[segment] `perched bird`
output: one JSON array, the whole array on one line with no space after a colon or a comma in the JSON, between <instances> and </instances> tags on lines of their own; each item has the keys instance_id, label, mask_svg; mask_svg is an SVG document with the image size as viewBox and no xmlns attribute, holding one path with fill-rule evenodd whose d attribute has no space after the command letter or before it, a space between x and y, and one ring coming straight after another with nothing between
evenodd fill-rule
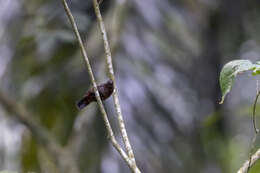
<instances>
[{"instance_id":1,"label":"perched bird","mask_svg":"<svg viewBox=\"0 0 260 173\"><path fill-rule=\"evenodd\" d=\"M99 92L101 99L102 100L104 100L111 96L114 90L113 82L110 78L108 81L97 86L97 88ZM94 88L92 88L88 90L86 94L82 99L77 102L77 106L80 110L82 109L92 102L96 102L97 101L95 95Z\"/></svg>"}]
</instances>

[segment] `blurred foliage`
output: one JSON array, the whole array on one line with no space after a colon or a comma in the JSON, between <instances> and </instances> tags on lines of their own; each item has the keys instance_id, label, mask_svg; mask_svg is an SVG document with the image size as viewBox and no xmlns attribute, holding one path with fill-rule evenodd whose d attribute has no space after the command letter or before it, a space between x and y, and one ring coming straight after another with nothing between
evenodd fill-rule
<instances>
[{"instance_id":1,"label":"blurred foliage","mask_svg":"<svg viewBox=\"0 0 260 173\"><path fill-rule=\"evenodd\" d=\"M137 162L143 172L156 173L160 172L169 173L173 172L224 173L235 172L248 157L253 130L250 117L250 106L255 94L255 81L243 78L243 75L232 90L233 94L228 98L224 105L218 105L221 95L218 80L222 66L233 59L250 59L253 63L260 57L260 24L259 19L260 9L258 0L247 1L241 0L192 0L162 0L130 1L103 0L101 7L112 48L113 58L119 90L120 98L127 129L136 155ZM0 82L1 89L18 101L24 103L44 127L48 128L60 143L65 147L71 149L77 158L80 171L89 173L94 172L129 172L128 168L108 142L102 118L94 103L79 113L74 104L90 88L90 81L75 38L60 1L12 0L19 5L15 12L9 9L11 16L3 26L0 46L0 65L4 58L4 51L1 47L4 43L10 50L10 60ZM74 0L69 2L85 44L95 76L100 84L107 79L103 47L91 0ZM41 147L29 135L25 129L19 153L20 166L23 171L47 172L42 163ZM105 101L109 117L119 138L118 126L111 100ZM259 163L249 172L260 172ZM5 164L0 164L0 168L5 168Z\"/></svg>"},{"instance_id":2,"label":"blurred foliage","mask_svg":"<svg viewBox=\"0 0 260 173\"><path fill-rule=\"evenodd\" d=\"M22 162L22 166L23 172L38 172L40 170L39 165L39 163L37 157L37 151L38 147L36 143L33 139L28 139L23 141L25 143L21 144L23 145L21 153L22 158L23 158Z\"/></svg>"},{"instance_id":3,"label":"blurred foliage","mask_svg":"<svg viewBox=\"0 0 260 173\"><path fill-rule=\"evenodd\" d=\"M18 172L9 171L3 170L5 171L0 171L0 173L16 173Z\"/></svg>"}]
</instances>

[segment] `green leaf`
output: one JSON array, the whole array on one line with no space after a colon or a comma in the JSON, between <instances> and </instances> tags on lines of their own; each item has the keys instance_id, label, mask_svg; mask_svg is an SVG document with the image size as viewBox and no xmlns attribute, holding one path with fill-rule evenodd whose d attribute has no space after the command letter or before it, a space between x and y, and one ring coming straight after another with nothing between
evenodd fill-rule
<instances>
[{"instance_id":1,"label":"green leaf","mask_svg":"<svg viewBox=\"0 0 260 173\"><path fill-rule=\"evenodd\" d=\"M255 65L254 63L254 67L253 70L252 75L259 75L260 73L260 63L258 60L258 63L257 61Z\"/></svg>"},{"instance_id":2,"label":"green leaf","mask_svg":"<svg viewBox=\"0 0 260 173\"><path fill-rule=\"evenodd\" d=\"M235 77L239 74L246 71L252 70L256 71L254 70L259 69L254 73L258 73L260 68L258 68L257 69L256 64L252 64L251 61L247 60L235 60L228 62L222 69L222 70L220 74L220 85L222 94L222 98L220 102L221 105L224 101L225 97L230 91L232 87Z\"/></svg>"}]
</instances>

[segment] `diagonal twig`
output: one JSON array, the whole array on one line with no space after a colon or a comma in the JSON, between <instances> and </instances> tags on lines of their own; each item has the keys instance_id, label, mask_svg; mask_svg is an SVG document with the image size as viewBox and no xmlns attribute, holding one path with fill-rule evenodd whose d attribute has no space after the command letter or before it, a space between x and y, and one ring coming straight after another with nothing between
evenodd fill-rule
<instances>
[{"instance_id":1,"label":"diagonal twig","mask_svg":"<svg viewBox=\"0 0 260 173\"><path fill-rule=\"evenodd\" d=\"M251 157L251 159L246 161L243 165L238 171L237 173L246 173L248 169L249 165L251 168L260 158L260 149L258 149ZM250 166L249 164L250 161Z\"/></svg>"},{"instance_id":2,"label":"diagonal twig","mask_svg":"<svg viewBox=\"0 0 260 173\"><path fill-rule=\"evenodd\" d=\"M259 130L256 125L256 107L258 99L260 95L260 91L257 91L257 93L256 97L254 101L253 108L253 124L254 130L255 132L254 137L251 143L252 143L250 154L249 160L244 163L242 167L241 167L237 173L248 173L250 169L260 157L260 149L254 154L253 155L252 151L254 148L257 135L259 131Z\"/></svg>"},{"instance_id":3,"label":"diagonal twig","mask_svg":"<svg viewBox=\"0 0 260 173\"><path fill-rule=\"evenodd\" d=\"M258 92L255 99L253 109L253 122L254 128L256 135L259 131L259 130L256 125L256 107L257 103L260 93L260 91L258 91Z\"/></svg>"},{"instance_id":4,"label":"diagonal twig","mask_svg":"<svg viewBox=\"0 0 260 173\"><path fill-rule=\"evenodd\" d=\"M98 4L97 0L93 0L93 3L98 22L101 32L102 38L104 43L104 47L106 56L106 62L108 69L108 73L111 80L112 78L114 85L115 91L113 95L114 103L116 111L120 129L126 149L128 156L131 160L132 161L132 165L136 167L137 172L141 172L140 171L136 165L135 157L129 140L125 126L124 122L120 105L119 100L117 88L115 79L113 67L112 62L111 53L109 44L108 40L107 35L102 17L99 7L99 2Z\"/></svg>"},{"instance_id":5,"label":"diagonal twig","mask_svg":"<svg viewBox=\"0 0 260 173\"><path fill-rule=\"evenodd\" d=\"M70 9L69 8L67 3L66 0L62 0L63 5L66 13L69 19L72 26L73 30L75 34L80 47L81 52L83 56L84 61L86 64L89 75L91 79L92 84L94 89L98 104L102 114L103 119L105 123L105 126L107 130L109 137L110 140L115 149L118 151L121 156L126 162L127 164L133 172L133 167L131 167L132 163L128 156L127 155L121 147L116 140L112 129L106 112L100 97L99 93L97 89L97 86L92 69L88 58L87 53L85 49L81 38L76 24L73 16Z\"/></svg>"}]
</instances>

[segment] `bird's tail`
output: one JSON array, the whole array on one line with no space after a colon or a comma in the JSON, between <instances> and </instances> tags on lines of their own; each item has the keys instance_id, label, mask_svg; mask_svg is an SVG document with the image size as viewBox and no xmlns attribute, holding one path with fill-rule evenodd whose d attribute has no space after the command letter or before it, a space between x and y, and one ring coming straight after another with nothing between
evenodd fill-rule
<instances>
[{"instance_id":1,"label":"bird's tail","mask_svg":"<svg viewBox=\"0 0 260 173\"><path fill-rule=\"evenodd\" d=\"M89 100L84 97L85 98L83 98L76 103L77 106L79 110L83 109L85 107L90 103Z\"/></svg>"}]
</instances>

